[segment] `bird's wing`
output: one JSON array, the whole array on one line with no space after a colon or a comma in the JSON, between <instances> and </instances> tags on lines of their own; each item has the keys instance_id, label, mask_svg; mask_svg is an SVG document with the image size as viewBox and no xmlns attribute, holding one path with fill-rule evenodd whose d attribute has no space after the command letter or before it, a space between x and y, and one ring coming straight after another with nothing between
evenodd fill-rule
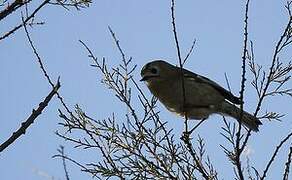
<instances>
[{"instance_id":1,"label":"bird's wing","mask_svg":"<svg viewBox=\"0 0 292 180\"><path fill-rule=\"evenodd\" d=\"M233 103L237 104L241 104L241 102L239 98L235 96L229 91L225 89L215 82L203 76L197 74L185 69L183 69L184 77L187 78L192 79L200 83L204 83L209 85L215 89L223 96L228 100Z\"/></svg>"}]
</instances>

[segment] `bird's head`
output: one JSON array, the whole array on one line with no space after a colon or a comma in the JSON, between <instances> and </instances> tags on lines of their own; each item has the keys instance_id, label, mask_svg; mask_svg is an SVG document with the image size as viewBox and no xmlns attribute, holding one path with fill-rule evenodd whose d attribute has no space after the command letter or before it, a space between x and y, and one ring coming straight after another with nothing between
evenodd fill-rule
<instances>
[{"instance_id":1,"label":"bird's head","mask_svg":"<svg viewBox=\"0 0 292 180\"><path fill-rule=\"evenodd\" d=\"M160 82L164 80L170 80L174 73L175 66L172 65L162 60L155 60L144 65L141 71L141 77L142 77L141 81L144 81L148 83L155 82Z\"/></svg>"}]
</instances>

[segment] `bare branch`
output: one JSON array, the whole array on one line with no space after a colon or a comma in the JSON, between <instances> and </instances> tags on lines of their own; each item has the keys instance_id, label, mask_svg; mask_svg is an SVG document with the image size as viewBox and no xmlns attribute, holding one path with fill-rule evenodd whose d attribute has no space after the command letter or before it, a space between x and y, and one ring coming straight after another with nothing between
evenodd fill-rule
<instances>
[{"instance_id":1,"label":"bare branch","mask_svg":"<svg viewBox=\"0 0 292 180\"><path fill-rule=\"evenodd\" d=\"M246 77L246 63L247 55L248 49L247 51L248 33L248 22L249 4L250 0L247 0L246 3L245 7L244 32L244 43L243 47L242 64L242 69L241 84L240 97L240 101L242 102L240 105L241 113L240 111L240 116L242 119L243 111L243 103L245 87ZM244 180L243 171L241 166L240 157L241 154L243 149L241 149L240 144L241 137L241 133L242 123L240 119L238 130L236 134L236 148L234 149L235 153L235 164L237 168L237 172L240 180Z\"/></svg>"},{"instance_id":2,"label":"bare branch","mask_svg":"<svg viewBox=\"0 0 292 180\"><path fill-rule=\"evenodd\" d=\"M261 108L263 101L267 94L270 86L273 82L272 80L274 75L278 70L276 69L282 66L277 66L277 63L279 59L279 55L282 50L290 44L284 43L288 40L288 41L292 39L291 30L292 21L291 10L291 1L288 1L286 6L285 6L288 12L288 21L286 26L275 47L272 60L271 65L269 69L269 73L266 74L264 71L263 76L259 87L261 88L257 89L257 90L259 97L259 98L256 109L253 116L257 116ZM243 149L246 145L251 134L251 130L249 130L242 144L241 149ZM262 66L257 66L259 67L258 71L254 70L252 71L255 77L255 83L257 83L261 67ZM291 72L291 67L287 69L290 69L286 72ZM253 63L251 67L255 67Z\"/></svg>"},{"instance_id":3,"label":"bare branch","mask_svg":"<svg viewBox=\"0 0 292 180\"><path fill-rule=\"evenodd\" d=\"M196 43L196 39L194 39L191 47L189 51L183 61L182 65L184 65L188 59L191 54L192 54L194 47Z\"/></svg>"},{"instance_id":4,"label":"bare branch","mask_svg":"<svg viewBox=\"0 0 292 180\"><path fill-rule=\"evenodd\" d=\"M178 36L176 28L175 17L175 0L171 0L171 9L172 25L173 31L175 42L179 64L181 71L182 90L183 98L182 96L183 102L183 108L185 119L185 124L186 132L188 131L188 127L187 122L188 118L187 115L187 111L185 111L185 103L186 99L185 94L185 87L183 71L183 60L182 60L180 48L179 43Z\"/></svg>"},{"instance_id":5,"label":"bare branch","mask_svg":"<svg viewBox=\"0 0 292 180\"><path fill-rule=\"evenodd\" d=\"M271 165L273 163L276 156L278 152L285 142L289 140L289 139L292 135L292 132L288 134L280 143L276 148L267 165L263 172L263 174L260 179L263 180L264 180Z\"/></svg>"},{"instance_id":6,"label":"bare branch","mask_svg":"<svg viewBox=\"0 0 292 180\"><path fill-rule=\"evenodd\" d=\"M92 2L92 0L56 0L56 2L49 2L49 4L56 5L60 6L67 10L71 10L68 8L73 7L77 10L81 10L81 8L85 8L89 7Z\"/></svg>"},{"instance_id":7,"label":"bare branch","mask_svg":"<svg viewBox=\"0 0 292 180\"><path fill-rule=\"evenodd\" d=\"M288 180L289 178L289 172L291 171L289 171L292 159L292 146L290 146L288 155L287 162L285 164L285 168L283 176L283 180Z\"/></svg>"},{"instance_id":8,"label":"bare branch","mask_svg":"<svg viewBox=\"0 0 292 180\"><path fill-rule=\"evenodd\" d=\"M60 146L60 150L59 148L58 151L60 154L61 159L62 157L62 162L65 174L66 180L70 180L69 175L66 164L66 157L65 159L66 156L64 150L64 146Z\"/></svg>"},{"instance_id":9,"label":"bare branch","mask_svg":"<svg viewBox=\"0 0 292 180\"><path fill-rule=\"evenodd\" d=\"M28 40L31 48L32 48L33 52L37 59L37 61L40 66L40 68L44 75L47 80L52 87L54 87L54 85L52 81L45 68L41 58L37 51L37 50L34 45L32 40L27 29L26 23L24 19L23 18L22 16L23 23L24 29ZM62 105L71 116L73 116L72 112L70 111L68 107L65 103L63 97L61 97L61 95L57 92L56 91L57 96L60 101ZM44 5L46 4L44 0L43 6Z\"/></svg>"},{"instance_id":10,"label":"bare branch","mask_svg":"<svg viewBox=\"0 0 292 180\"><path fill-rule=\"evenodd\" d=\"M0 21L6 17L10 14L17 10L19 8L26 4L27 4L32 0L16 0L10 4L8 4L8 5L4 10L0 12Z\"/></svg>"},{"instance_id":11,"label":"bare branch","mask_svg":"<svg viewBox=\"0 0 292 180\"><path fill-rule=\"evenodd\" d=\"M52 90L47 96L39 105L39 107L35 110L34 108L31 115L22 123L21 122L21 127L10 136L5 142L0 145L0 152L1 152L14 142L17 139L26 132L27 128L32 124L33 124L36 119L48 105L48 104L52 98L57 92L60 87L60 84L59 79L56 85L55 84Z\"/></svg>"},{"instance_id":12,"label":"bare branch","mask_svg":"<svg viewBox=\"0 0 292 180\"><path fill-rule=\"evenodd\" d=\"M201 123L200 123L191 131L188 130L188 117L187 112L185 107L186 97L185 90L185 86L183 70L183 65L188 58L190 53L192 52L193 47L195 43L195 40L190 51L186 57L185 60L182 60L178 36L175 19L175 0L171 0L171 8L172 28L176 47L177 55L181 72L182 92L183 97L182 98L183 105L183 109L185 121L185 131L182 136L181 139L186 145L188 149L188 150L196 164L197 168L197 169L205 179L210 179L210 177L204 167L202 163L200 162L191 142L190 134L198 127Z\"/></svg>"},{"instance_id":13,"label":"bare branch","mask_svg":"<svg viewBox=\"0 0 292 180\"><path fill-rule=\"evenodd\" d=\"M30 16L26 17L26 19L21 23L8 32L1 36L0 37L0 41L6 38L15 32L30 20L35 17L36 13L41 9L47 4L48 4L50 0L44 0L31 14Z\"/></svg>"},{"instance_id":14,"label":"bare branch","mask_svg":"<svg viewBox=\"0 0 292 180\"><path fill-rule=\"evenodd\" d=\"M287 24L275 48L272 60L271 66L270 66L268 75L266 79L266 83L263 89L262 94L262 95L259 100L255 113L255 115L259 112L261 105L267 92L269 87L272 82L273 77L275 74L275 68L279 54L282 49L287 46L285 43L283 43L285 40L285 38L290 30L291 29L292 17L290 13L290 7L291 3L288 3L288 4L287 8L290 16Z\"/></svg>"},{"instance_id":15,"label":"bare branch","mask_svg":"<svg viewBox=\"0 0 292 180\"><path fill-rule=\"evenodd\" d=\"M59 154L57 155L55 155L51 158L61 158L67 160L80 167L82 170L83 171L87 172L90 171L87 167L86 169L86 166L85 166L80 163L79 163L73 159L65 155ZM94 177L96 177L95 175Z\"/></svg>"}]
</instances>

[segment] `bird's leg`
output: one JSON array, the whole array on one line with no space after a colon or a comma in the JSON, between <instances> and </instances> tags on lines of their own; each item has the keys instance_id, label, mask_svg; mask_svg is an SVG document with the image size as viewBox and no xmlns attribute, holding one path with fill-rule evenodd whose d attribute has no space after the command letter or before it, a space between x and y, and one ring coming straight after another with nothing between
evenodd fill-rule
<instances>
[{"instance_id":1,"label":"bird's leg","mask_svg":"<svg viewBox=\"0 0 292 180\"><path fill-rule=\"evenodd\" d=\"M198 124L189 131L188 132L189 134L193 134L191 133L198 128L207 118L203 118Z\"/></svg>"},{"instance_id":2,"label":"bird's leg","mask_svg":"<svg viewBox=\"0 0 292 180\"><path fill-rule=\"evenodd\" d=\"M184 130L182 137L180 138L183 140L189 140L190 139L190 135L204 122L207 118L203 118L198 124L189 131L187 128L185 132Z\"/></svg>"}]
</instances>

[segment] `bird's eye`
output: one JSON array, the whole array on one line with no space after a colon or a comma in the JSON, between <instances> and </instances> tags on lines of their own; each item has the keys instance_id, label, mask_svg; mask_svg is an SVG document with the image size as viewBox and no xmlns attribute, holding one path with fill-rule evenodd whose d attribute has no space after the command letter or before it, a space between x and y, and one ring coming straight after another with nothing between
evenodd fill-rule
<instances>
[{"instance_id":1,"label":"bird's eye","mask_svg":"<svg viewBox=\"0 0 292 180\"><path fill-rule=\"evenodd\" d=\"M151 68L150 72L151 70L151 73L156 74L157 74L158 70L155 68Z\"/></svg>"}]
</instances>

